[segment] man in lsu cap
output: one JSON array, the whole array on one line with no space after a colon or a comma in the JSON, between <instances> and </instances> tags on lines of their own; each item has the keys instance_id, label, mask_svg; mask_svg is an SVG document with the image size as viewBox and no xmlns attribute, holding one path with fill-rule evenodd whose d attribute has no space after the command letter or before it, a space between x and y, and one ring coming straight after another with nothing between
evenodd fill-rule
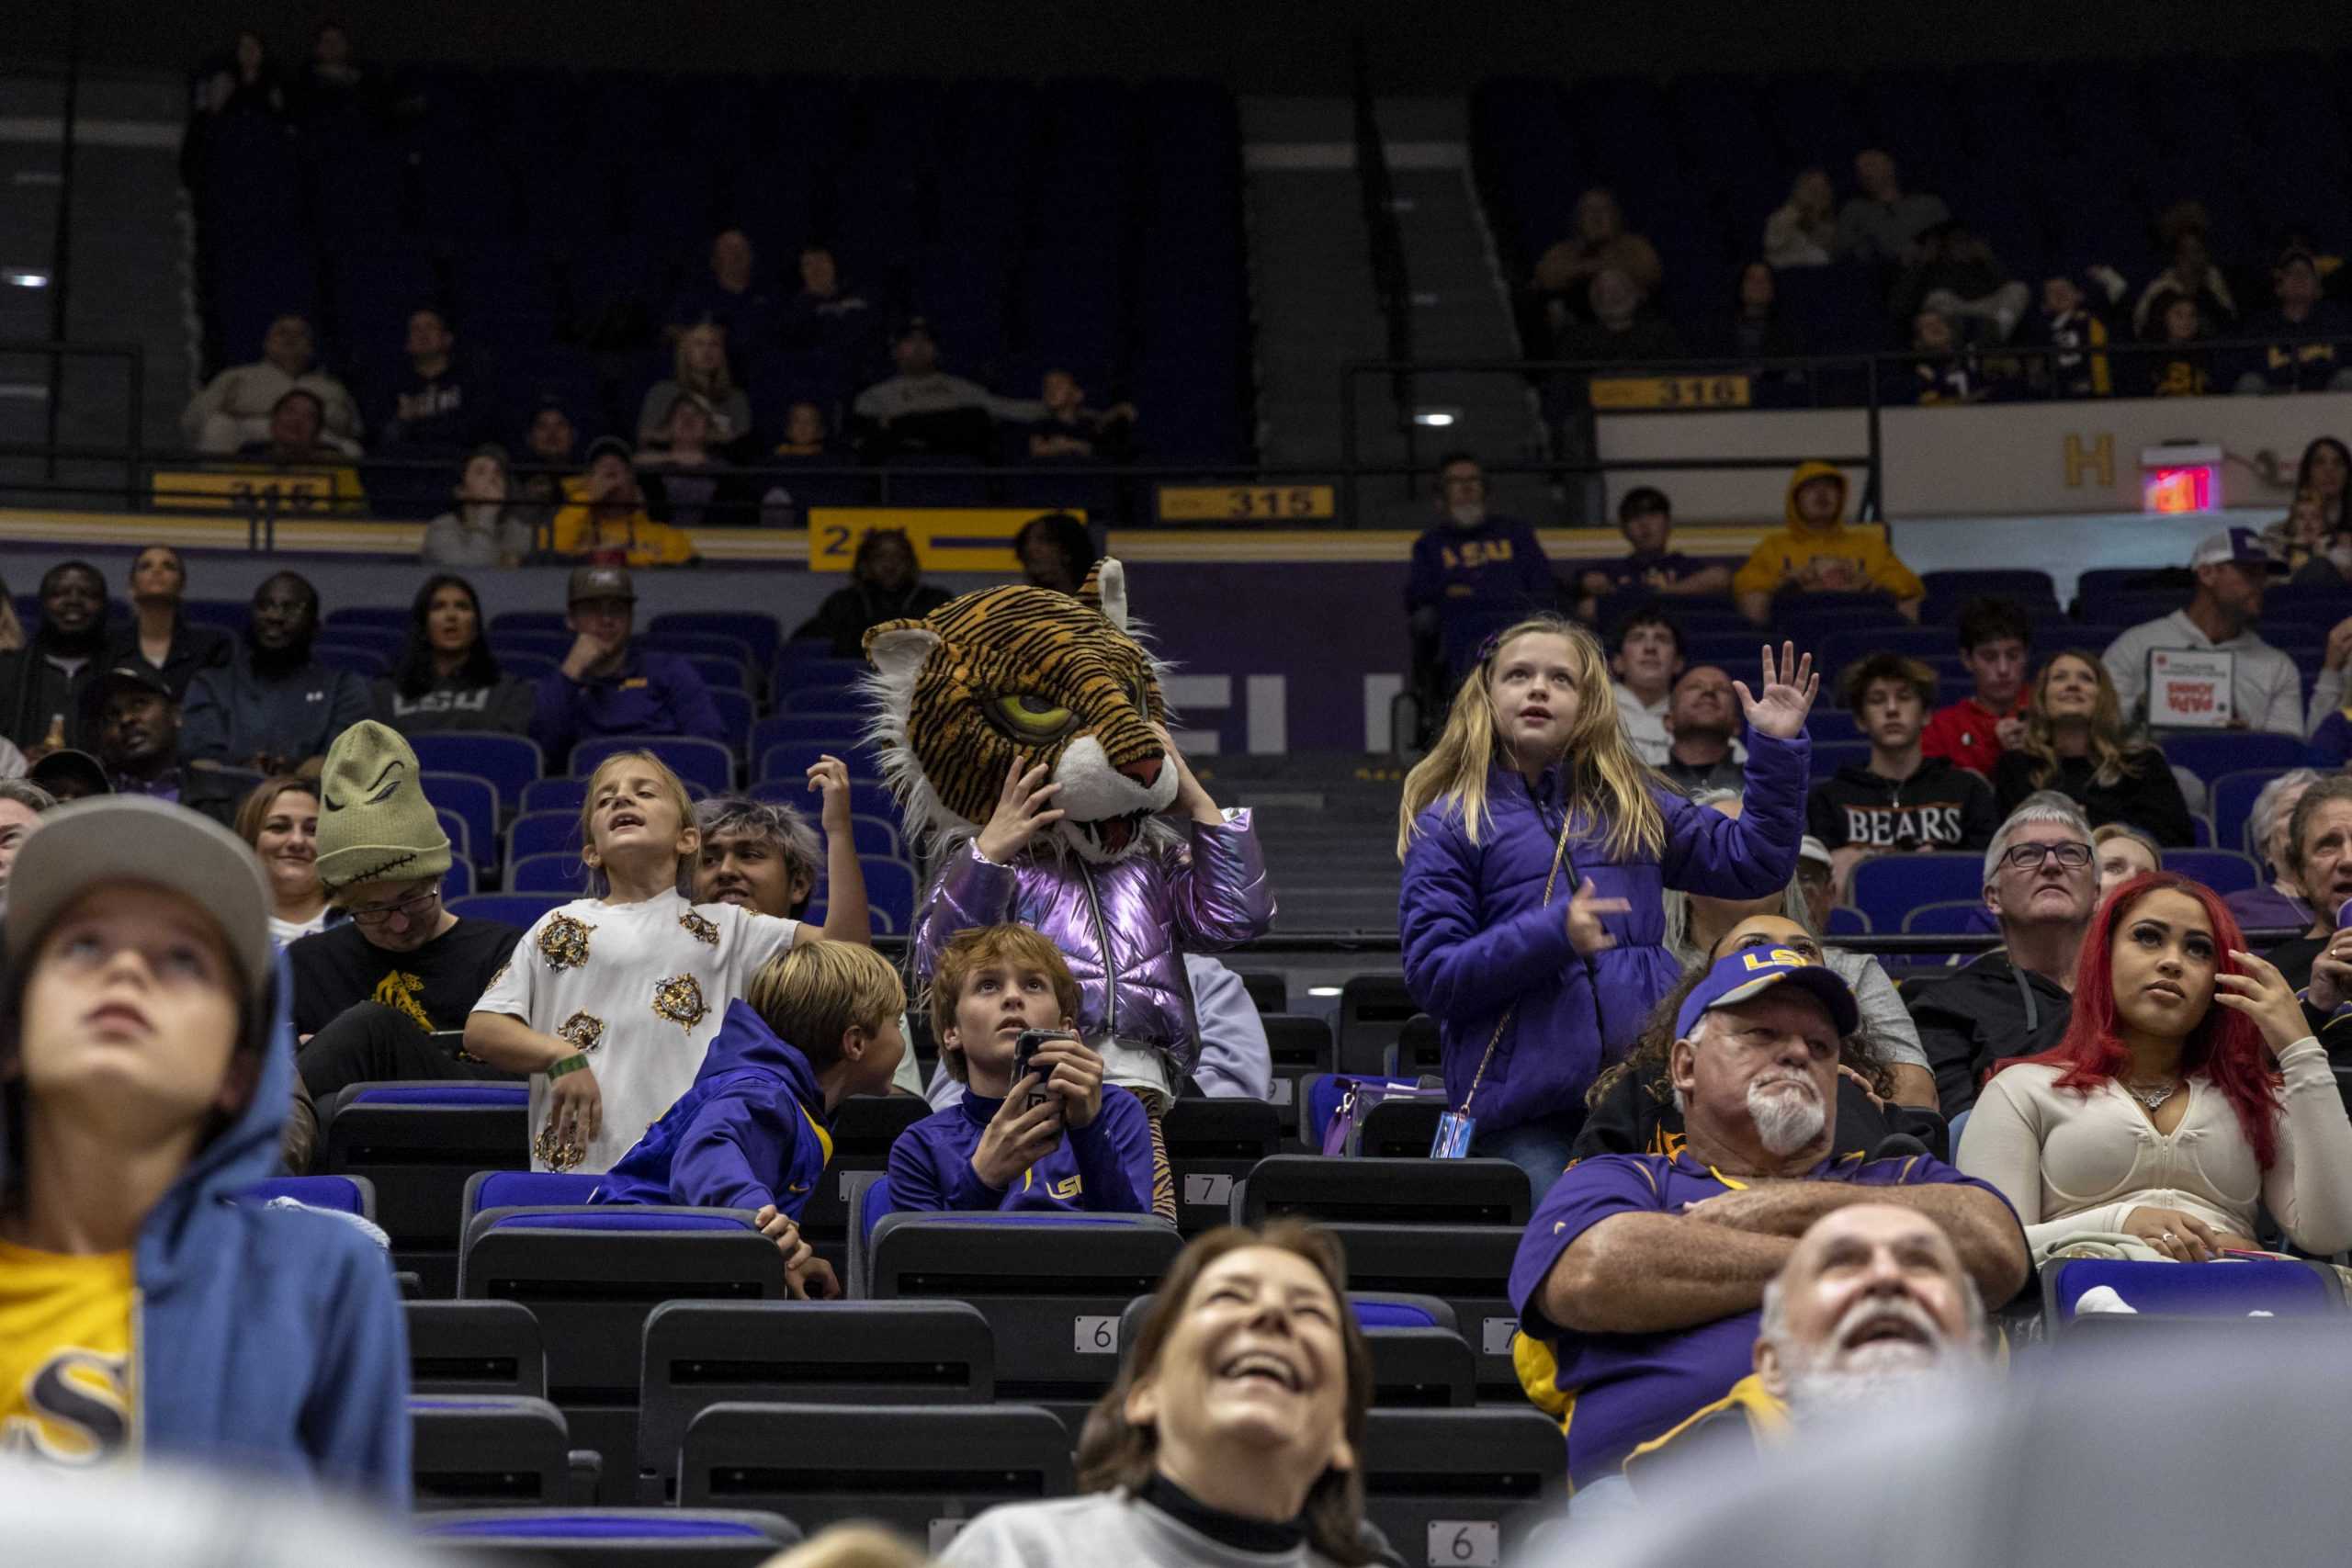
<instances>
[{"instance_id":1,"label":"man in lsu cap","mask_svg":"<svg viewBox=\"0 0 2352 1568\"><path fill-rule=\"evenodd\" d=\"M610 736L672 735L723 739L723 723L703 681L684 657L640 649L631 640L636 596L629 570L617 565L584 565L571 572L568 594L568 625L576 641L558 669L542 678L538 685L531 734L542 748L550 770L560 771L574 743Z\"/></svg>"},{"instance_id":2,"label":"man in lsu cap","mask_svg":"<svg viewBox=\"0 0 2352 1568\"><path fill-rule=\"evenodd\" d=\"M2302 690L2298 671L2289 655L2266 641L2253 628L2261 616L2270 558L2255 529L2234 526L2208 536L2197 546L2189 563L2197 583L2187 607L2124 630L2106 649L2101 659L2112 679L2126 724L2145 720L2151 653L2156 650L2223 650L2232 656L2233 728L2271 731L2299 737L2305 735ZM2335 690L2340 693L2342 674L2337 671Z\"/></svg>"},{"instance_id":3,"label":"man in lsu cap","mask_svg":"<svg viewBox=\"0 0 2352 1568\"><path fill-rule=\"evenodd\" d=\"M117 795L59 807L21 852L4 931L8 979L0 987L0 1416L12 1450L65 1464L173 1460L360 1495L388 1510L405 1510L410 1486L405 1334L397 1290L380 1248L339 1218L231 1200L278 1170L294 1073L268 929L270 897L253 852L229 830L166 802Z\"/></svg>"},{"instance_id":4,"label":"man in lsu cap","mask_svg":"<svg viewBox=\"0 0 2352 1568\"><path fill-rule=\"evenodd\" d=\"M2016 1215L1994 1190L1925 1155L1832 1157L1839 1039L1859 1022L1854 997L1836 973L1785 949L1737 951L1713 965L1681 1006L1670 1055L1672 1090L1684 1116L1686 1144L1677 1156L1603 1155L1572 1166L1536 1208L1511 1269L1509 1292L1521 1314L1514 1358L1530 1399L1562 1423L1579 1507L1631 1496L1620 1469L1628 1453L1722 1397L1749 1371L1764 1286L1787 1264L1800 1236L1822 1215L1855 1201L1887 1201L1925 1213L1945 1232L1986 1303L2005 1303L2027 1279L2028 1253Z\"/></svg>"}]
</instances>

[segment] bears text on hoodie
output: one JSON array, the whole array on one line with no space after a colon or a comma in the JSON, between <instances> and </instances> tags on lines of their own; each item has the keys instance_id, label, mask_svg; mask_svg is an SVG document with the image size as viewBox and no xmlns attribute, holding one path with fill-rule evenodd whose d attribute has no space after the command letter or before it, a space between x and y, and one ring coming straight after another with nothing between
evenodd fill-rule
<instances>
[{"instance_id":1,"label":"bears text on hoodie","mask_svg":"<svg viewBox=\"0 0 2352 1568\"><path fill-rule=\"evenodd\" d=\"M1906 779L1893 780L1874 773L1867 763L1849 764L1813 788L1807 799L1807 830L1833 851L1852 844L1890 851L1934 850L1962 852L1984 850L2000 823L1992 790L1983 777L1941 759L1925 759Z\"/></svg>"}]
</instances>

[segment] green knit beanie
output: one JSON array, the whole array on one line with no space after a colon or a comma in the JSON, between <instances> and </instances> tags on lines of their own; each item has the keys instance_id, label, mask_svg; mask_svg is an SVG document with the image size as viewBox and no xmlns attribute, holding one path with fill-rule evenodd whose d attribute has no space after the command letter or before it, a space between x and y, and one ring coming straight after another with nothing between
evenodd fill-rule
<instances>
[{"instance_id":1,"label":"green knit beanie","mask_svg":"<svg viewBox=\"0 0 2352 1568\"><path fill-rule=\"evenodd\" d=\"M423 789L419 761L404 739L389 726L371 720L354 724L335 739L328 752L321 779L322 799L316 841L318 875L329 894L353 885L382 879L407 880L442 876L451 866L450 842Z\"/></svg>"}]
</instances>

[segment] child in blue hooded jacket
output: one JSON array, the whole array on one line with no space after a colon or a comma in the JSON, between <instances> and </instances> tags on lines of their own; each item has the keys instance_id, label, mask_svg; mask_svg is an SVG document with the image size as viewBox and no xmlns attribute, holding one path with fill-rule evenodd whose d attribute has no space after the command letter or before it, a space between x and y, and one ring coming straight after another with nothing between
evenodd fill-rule
<instances>
[{"instance_id":1,"label":"child in blue hooded jacket","mask_svg":"<svg viewBox=\"0 0 2352 1568\"><path fill-rule=\"evenodd\" d=\"M268 891L250 850L228 829L166 802L119 796L74 803L49 813L15 861L4 933L8 973L0 997L0 1452L79 1467L144 1456L299 1481L405 1510L411 1485L405 1323L386 1255L359 1230L328 1214L232 1202L238 1192L279 1172L279 1139L292 1097L294 1050L286 1021L288 989L271 951Z\"/></svg>"},{"instance_id":2,"label":"child in blue hooded jacket","mask_svg":"<svg viewBox=\"0 0 2352 1568\"><path fill-rule=\"evenodd\" d=\"M831 1156L831 1120L841 1100L853 1094L887 1094L906 1043L899 1021L907 1002L903 985L888 961L865 946L827 940L787 949L753 972L742 997L730 1001L691 1087L616 1162L592 1195L592 1202L682 1205L751 1210L760 1229L778 1243L795 1296L839 1294L832 1272L798 1236L797 1223Z\"/></svg>"},{"instance_id":3,"label":"child in blue hooded jacket","mask_svg":"<svg viewBox=\"0 0 2352 1568\"><path fill-rule=\"evenodd\" d=\"M1149 1121L1141 1100L1122 1087L1103 1085L1103 1058L1074 1035L1081 1001L1080 987L1059 951L1040 932L1017 923L966 930L939 953L931 985L933 1026L946 1073L968 1086L961 1100L907 1129L891 1147L888 1163L889 1198L894 1210L1150 1213L1154 1163ZM1028 1030L1064 1032L1072 1037L1045 1042L1035 1053L1035 1070L1012 1081L1018 1037Z\"/></svg>"},{"instance_id":4,"label":"child in blue hooded jacket","mask_svg":"<svg viewBox=\"0 0 2352 1568\"><path fill-rule=\"evenodd\" d=\"M1639 760L1623 732L1600 649L1589 633L1555 616L1534 616L1491 637L1454 699L1440 740L1406 778L1399 809L1400 938L1407 987L1439 1025L1447 1100L1475 1121L1471 1154L1510 1159L1527 1171L1538 1200L1561 1172L1583 1118L1583 1092L1601 1070L1631 1051L1651 1010L1679 978L1680 964L1664 946L1664 887L1730 899L1777 895L1792 874L1802 835L1808 752L1803 727L1819 682L1792 646L1762 652L1758 694L1735 682L1749 731L1745 814L1736 820L1693 806Z\"/></svg>"}]
</instances>

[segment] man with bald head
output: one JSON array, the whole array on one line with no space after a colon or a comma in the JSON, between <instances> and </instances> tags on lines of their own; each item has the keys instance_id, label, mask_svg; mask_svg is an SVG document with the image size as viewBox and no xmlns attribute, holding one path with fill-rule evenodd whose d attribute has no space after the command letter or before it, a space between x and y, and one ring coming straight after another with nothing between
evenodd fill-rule
<instances>
[{"instance_id":1,"label":"man with bald head","mask_svg":"<svg viewBox=\"0 0 2352 1568\"><path fill-rule=\"evenodd\" d=\"M1671 688L1662 723L1668 740L1667 757L1658 771L1686 795L1708 789L1743 790L1745 750L1736 738L1740 722L1730 676L1717 665L1696 665L1682 671Z\"/></svg>"},{"instance_id":2,"label":"man with bald head","mask_svg":"<svg viewBox=\"0 0 2352 1568\"><path fill-rule=\"evenodd\" d=\"M1832 1157L1840 1041L1858 1026L1858 1008L1840 976L1792 950L1746 949L1713 964L1681 1003L1668 1061L1672 1091L1684 1117L1686 1143L1676 1156L1607 1155L1574 1165L1537 1205L1511 1269L1510 1293L1521 1314L1515 1360L1531 1400L1563 1422L1578 1508L1608 1507L1632 1495L1622 1468L1628 1455L1725 1396L1752 1369L1765 1290L1800 1250L1799 1239L1822 1217L1863 1203L1892 1204L1937 1226L1986 1303L2007 1303L2028 1277L2023 1229L1999 1192L1922 1154Z\"/></svg>"},{"instance_id":3,"label":"man with bald head","mask_svg":"<svg viewBox=\"0 0 2352 1568\"><path fill-rule=\"evenodd\" d=\"M1635 1450L1623 1467L1629 1481L1645 1489L1662 1471L1702 1463L1710 1465L1784 1440L1796 1427L1865 1403L1919 1392L1920 1380L1968 1376L1987 1365L1983 1300L1946 1232L1926 1213L1894 1204L1862 1201L1824 1214L1801 1236L1779 1275L1764 1288L1751 1374L1674 1429Z\"/></svg>"}]
</instances>

